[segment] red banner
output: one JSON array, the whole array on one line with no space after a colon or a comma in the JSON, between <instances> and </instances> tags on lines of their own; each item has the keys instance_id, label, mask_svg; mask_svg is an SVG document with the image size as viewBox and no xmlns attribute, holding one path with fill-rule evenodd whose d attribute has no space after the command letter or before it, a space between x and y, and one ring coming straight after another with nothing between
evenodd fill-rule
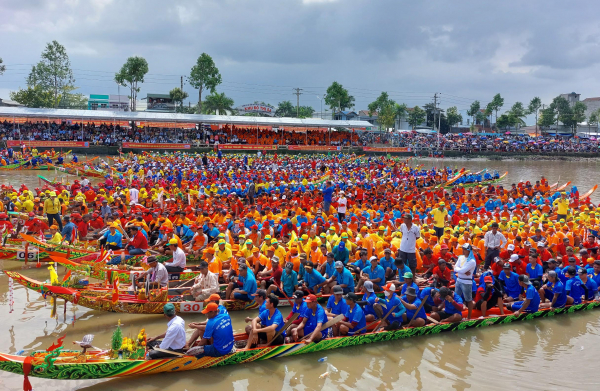
<instances>
[{"instance_id":1,"label":"red banner","mask_svg":"<svg viewBox=\"0 0 600 391\"><path fill-rule=\"evenodd\" d=\"M267 145L245 144L219 144L218 147L219 149L234 150L277 150L277 145Z\"/></svg>"},{"instance_id":2,"label":"red banner","mask_svg":"<svg viewBox=\"0 0 600 391\"><path fill-rule=\"evenodd\" d=\"M188 144L170 143L171 144L151 143L136 143L126 142L122 144L122 148L145 149L190 149L192 145Z\"/></svg>"},{"instance_id":3,"label":"red banner","mask_svg":"<svg viewBox=\"0 0 600 391\"><path fill-rule=\"evenodd\" d=\"M368 152L386 152L384 153L393 152L391 153L398 152L410 152L410 148L408 147L363 147L363 151Z\"/></svg>"},{"instance_id":4,"label":"red banner","mask_svg":"<svg viewBox=\"0 0 600 391\"><path fill-rule=\"evenodd\" d=\"M164 122L148 122L138 121L135 126L141 127L145 127L166 128L170 128L191 129L196 129L196 123L186 123Z\"/></svg>"},{"instance_id":5,"label":"red banner","mask_svg":"<svg viewBox=\"0 0 600 391\"><path fill-rule=\"evenodd\" d=\"M290 150L303 150L324 151L337 151L341 150L341 147L335 146L321 146L301 145L289 145L287 148Z\"/></svg>"},{"instance_id":6,"label":"red banner","mask_svg":"<svg viewBox=\"0 0 600 391\"><path fill-rule=\"evenodd\" d=\"M22 124L23 123L28 122L28 119L24 117L0 117L0 122L5 122ZM32 123L33 122L41 121L41 120L32 119Z\"/></svg>"},{"instance_id":7,"label":"red banner","mask_svg":"<svg viewBox=\"0 0 600 391\"><path fill-rule=\"evenodd\" d=\"M29 147L50 147L67 148L71 147L82 148L89 148L89 142L64 141L54 141L22 140L8 140L6 142L8 147L19 147L23 144Z\"/></svg>"}]
</instances>

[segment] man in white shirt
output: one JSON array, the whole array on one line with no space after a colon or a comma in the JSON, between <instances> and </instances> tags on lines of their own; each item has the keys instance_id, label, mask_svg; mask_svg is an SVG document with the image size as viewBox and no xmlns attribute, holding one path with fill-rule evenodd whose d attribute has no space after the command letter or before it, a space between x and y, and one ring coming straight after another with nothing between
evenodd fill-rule
<instances>
[{"instance_id":1,"label":"man in white shirt","mask_svg":"<svg viewBox=\"0 0 600 391\"><path fill-rule=\"evenodd\" d=\"M471 246L468 242L462 245L462 250L463 254L459 257L454 267L454 271L456 276L455 291L456 294L463 298L463 302L467 305L468 311L468 319L471 319L472 310L474 305L472 295L473 274L475 273L476 266L476 262L474 258L469 256L472 250Z\"/></svg>"},{"instance_id":2,"label":"man in white shirt","mask_svg":"<svg viewBox=\"0 0 600 391\"><path fill-rule=\"evenodd\" d=\"M412 223L412 216L408 213L403 216L404 221L400 227L400 231L402 234L401 242L399 250L399 258L403 260L409 267L414 275L416 272L417 263L416 254L416 241L420 236L420 228Z\"/></svg>"},{"instance_id":3,"label":"man in white shirt","mask_svg":"<svg viewBox=\"0 0 600 391\"><path fill-rule=\"evenodd\" d=\"M201 261L199 265L200 274L195 278L194 283L191 289L191 292L197 302L208 300L212 293L218 293L220 289L217 275L208 271L208 263L205 261Z\"/></svg>"},{"instance_id":4,"label":"man in white shirt","mask_svg":"<svg viewBox=\"0 0 600 391\"><path fill-rule=\"evenodd\" d=\"M134 205L138 203L139 195L139 190L133 187L129 189L130 203L132 205Z\"/></svg>"},{"instance_id":5,"label":"man in white shirt","mask_svg":"<svg viewBox=\"0 0 600 391\"><path fill-rule=\"evenodd\" d=\"M81 177L81 184L83 188L87 187L90 183L90 181L85 177Z\"/></svg>"},{"instance_id":6,"label":"man in white shirt","mask_svg":"<svg viewBox=\"0 0 600 391\"><path fill-rule=\"evenodd\" d=\"M344 220L347 209L347 204L348 202L346 197L344 191L340 191L339 198L338 196L337 202L338 206L337 207L338 216L340 223Z\"/></svg>"},{"instance_id":7,"label":"man in white shirt","mask_svg":"<svg viewBox=\"0 0 600 391\"><path fill-rule=\"evenodd\" d=\"M486 255L484 265L484 270L486 270L490 267L492 260L499 256L500 248L502 248L507 244L507 240L502 233L498 231L499 226L497 222L493 222L491 226L491 231L488 231L484 236L484 245L486 249Z\"/></svg>"},{"instance_id":8,"label":"man in white shirt","mask_svg":"<svg viewBox=\"0 0 600 391\"><path fill-rule=\"evenodd\" d=\"M139 276L137 286L141 288L145 286L145 283L140 280L147 278L149 282L151 289L158 289L166 287L168 284L169 278L168 273L164 265L158 262L156 257L152 256L147 258L147 262L150 268Z\"/></svg>"},{"instance_id":9,"label":"man in white shirt","mask_svg":"<svg viewBox=\"0 0 600 391\"><path fill-rule=\"evenodd\" d=\"M155 359L172 357L176 357L177 355L159 351L152 349L158 345L158 340L162 339L159 345L160 349L172 351L178 353L182 353L186 342L185 322L182 318L176 315L175 308L172 303L167 303L163 308L164 316L169 320L167 330L166 332L156 337L149 337L147 340L149 350L148 355L148 359Z\"/></svg>"},{"instance_id":10,"label":"man in white shirt","mask_svg":"<svg viewBox=\"0 0 600 391\"><path fill-rule=\"evenodd\" d=\"M169 241L169 246L172 252L173 258L173 262L165 262L165 267L168 272L173 273L180 273L185 269L186 265L186 255L184 251L178 246L178 240L172 237Z\"/></svg>"}]
</instances>

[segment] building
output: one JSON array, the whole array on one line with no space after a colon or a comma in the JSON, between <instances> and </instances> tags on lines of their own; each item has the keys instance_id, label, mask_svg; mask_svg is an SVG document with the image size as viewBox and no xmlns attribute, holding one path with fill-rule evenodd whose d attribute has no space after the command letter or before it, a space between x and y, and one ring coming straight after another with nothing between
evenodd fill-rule
<instances>
[{"instance_id":1,"label":"building","mask_svg":"<svg viewBox=\"0 0 600 391\"><path fill-rule=\"evenodd\" d=\"M580 94L578 94L574 92L573 92L569 94L560 94L560 96L564 98L569 102L570 106L572 106L577 102L579 102L580 98Z\"/></svg>"},{"instance_id":2,"label":"building","mask_svg":"<svg viewBox=\"0 0 600 391\"><path fill-rule=\"evenodd\" d=\"M90 94L88 101L88 110L119 111L129 111L130 101L129 97L125 95L108 95Z\"/></svg>"},{"instance_id":3,"label":"building","mask_svg":"<svg viewBox=\"0 0 600 391\"><path fill-rule=\"evenodd\" d=\"M23 105L17 102L9 100L4 100L0 98L0 106L5 107L22 107Z\"/></svg>"},{"instance_id":4,"label":"building","mask_svg":"<svg viewBox=\"0 0 600 391\"><path fill-rule=\"evenodd\" d=\"M346 111L335 112L334 120L339 120L346 121L353 120L357 120L358 115L357 113L353 111L348 110Z\"/></svg>"},{"instance_id":5,"label":"building","mask_svg":"<svg viewBox=\"0 0 600 391\"><path fill-rule=\"evenodd\" d=\"M592 98L587 98L582 101L586 106L587 107L585 112L586 120L588 120L590 116L593 112L598 111L600 108L600 97L590 97Z\"/></svg>"},{"instance_id":6,"label":"building","mask_svg":"<svg viewBox=\"0 0 600 391\"><path fill-rule=\"evenodd\" d=\"M176 108L175 104L171 98L169 94L152 94L148 93L146 98L147 102L147 106L146 111L157 112L175 112Z\"/></svg>"}]
</instances>

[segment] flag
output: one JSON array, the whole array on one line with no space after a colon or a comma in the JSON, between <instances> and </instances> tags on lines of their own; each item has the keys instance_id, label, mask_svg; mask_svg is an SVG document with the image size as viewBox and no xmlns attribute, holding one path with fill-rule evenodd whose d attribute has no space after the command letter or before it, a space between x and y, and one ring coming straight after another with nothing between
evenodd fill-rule
<instances>
[{"instance_id":1,"label":"flag","mask_svg":"<svg viewBox=\"0 0 600 391\"><path fill-rule=\"evenodd\" d=\"M118 302L119 295L118 290L119 281L118 277L114 279L113 284L112 303L115 304Z\"/></svg>"},{"instance_id":2,"label":"flag","mask_svg":"<svg viewBox=\"0 0 600 391\"><path fill-rule=\"evenodd\" d=\"M52 261L49 265L48 269L50 273L50 280L52 285L58 285L58 276L53 266L53 265Z\"/></svg>"}]
</instances>

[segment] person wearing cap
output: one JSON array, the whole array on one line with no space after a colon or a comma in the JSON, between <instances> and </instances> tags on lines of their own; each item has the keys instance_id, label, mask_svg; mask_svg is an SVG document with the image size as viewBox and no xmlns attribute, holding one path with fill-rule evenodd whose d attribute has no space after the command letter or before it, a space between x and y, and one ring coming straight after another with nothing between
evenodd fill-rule
<instances>
[{"instance_id":1,"label":"person wearing cap","mask_svg":"<svg viewBox=\"0 0 600 391\"><path fill-rule=\"evenodd\" d=\"M379 260L379 264L385 271L385 277L386 281L393 279L395 275L397 269L395 265L395 259L391 256L392 252L388 247L384 251L384 256Z\"/></svg>"},{"instance_id":2,"label":"person wearing cap","mask_svg":"<svg viewBox=\"0 0 600 391\"><path fill-rule=\"evenodd\" d=\"M379 301L383 311L383 317L378 328L383 328L386 330L396 330L402 322L402 316L406 311L406 310L399 297L395 292L396 288L395 284L390 282L383 287L384 293L384 298ZM383 319L386 317L387 315L387 319Z\"/></svg>"},{"instance_id":3,"label":"person wearing cap","mask_svg":"<svg viewBox=\"0 0 600 391\"><path fill-rule=\"evenodd\" d=\"M494 279L491 275L487 275L483 278L485 283L477 289L475 299L475 308L481 311L482 317L486 316L488 310L496 306L499 307L500 315L504 315L504 307L502 298L502 294L494 287Z\"/></svg>"},{"instance_id":4,"label":"person wearing cap","mask_svg":"<svg viewBox=\"0 0 600 391\"><path fill-rule=\"evenodd\" d=\"M556 271L550 269L547 273L547 282L538 291L540 298L540 308L563 308L568 304L572 304L573 300L572 298L567 296L564 285L560 280ZM550 302L545 302L547 298Z\"/></svg>"},{"instance_id":5,"label":"person wearing cap","mask_svg":"<svg viewBox=\"0 0 600 391\"><path fill-rule=\"evenodd\" d=\"M112 215L112 211L110 206L108 205L108 201L105 199L103 199L101 204L100 212L99 212L102 219L106 219L108 217Z\"/></svg>"},{"instance_id":6,"label":"person wearing cap","mask_svg":"<svg viewBox=\"0 0 600 391\"><path fill-rule=\"evenodd\" d=\"M205 261L201 261L198 267L200 272L194 279L194 283L191 288L191 293L194 297L196 301L204 301L208 299L212 294L217 294L220 289L218 279L218 275L211 273L208 269L208 263Z\"/></svg>"},{"instance_id":7,"label":"person wearing cap","mask_svg":"<svg viewBox=\"0 0 600 391\"><path fill-rule=\"evenodd\" d=\"M228 313L223 313L219 311L219 306L215 303L211 302L203 309L202 313L206 315L207 319L205 329L200 341L197 342L195 346L204 346L203 352L194 355L198 358L205 356L214 357L220 357L231 353L234 347L235 341L231 319Z\"/></svg>"},{"instance_id":8,"label":"person wearing cap","mask_svg":"<svg viewBox=\"0 0 600 391\"><path fill-rule=\"evenodd\" d=\"M573 298L573 304L581 304L583 295L584 297L587 289L582 282L582 281L578 276L578 269L574 266L569 266L562 270L566 278L565 289L567 296Z\"/></svg>"},{"instance_id":9,"label":"person wearing cap","mask_svg":"<svg viewBox=\"0 0 600 391\"><path fill-rule=\"evenodd\" d=\"M43 221L36 217L35 212L28 212L28 219L24 225L27 230L27 234L30 235L38 234L43 235L45 231L49 228L47 224Z\"/></svg>"},{"instance_id":10,"label":"person wearing cap","mask_svg":"<svg viewBox=\"0 0 600 391\"><path fill-rule=\"evenodd\" d=\"M339 244L334 246L332 250L332 252L334 256L335 261L339 261L343 263L345 266L349 261L350 257L350 253L346 246L344 242L340 242Z\"/></svg>"},{"instance_id":11,"label":"person wearing cap","mask_svg":"<svg viewBox=\"0 0 600 391\"><path fill-rule=\"evenodd\" d=\"M169 273L181 273L186 267L186 255L182 249L178 245L177 239L173 238L169 240L169 246L171 247L172 257L172 262L165 262L165 267Z\"/></svg>"},{"instance_id":12,"label":"person wearing cap","mask_svg":"<svg viewBox=\"0 0 600 391\"><path fill-rule=\"evenodd\" d=\"M266 290L262 289L258 289L252 296L253 296L255 302L258 306L258 313L259 315L266 310L266 304L267 294ZM246 334L250 335L252 329L252 325L246 325L245 330ZM252 322L253 318L246 316L245 320L246 323Z\"/></svg>"},{"instance_id":13,"label":"person wearing cap","mask_svg":"<svg viewBox=\"0 0 600 391\"><path fill-rule=\"evenodd\" d=\"M101 248L104 248L108 250L120 250L122 247L122 240L123 236L117 229L118 224L112 223L109 226L109 230L105 232L98 242Z\"/></svg>"},{"instance_id":14,"label":"person wearing cap","mask_svg":"<svg viewBox=\"0 0 600 391\"><path fill-rule=\"evenodd\" d=\"M318 266L317 265L317 270L328 279L332 277L332 276L335 271L335 265L334 256L332 253L328 253L326 257L326 261L322 264ZM318 265L318 264L313 262L313 264Z\"/></svg>"},{"instance_id":15,"label":"person wearing cap","mask_svg":"<svg viewBox=\"0 0 600 391\"><path fill-rule=\"evenodd\" d=\"M265 265L268 261L269 265L267 267L266 264L264 270L256 274L258 276L258 280L260 280L261 288L266 289L273 285L274 283L277 288L281 285L281 277L283 273L283 269L280 266L280 261L278 257L274 256L269 260L268 258L261 255L265 260ZM259 254L256 250L254 254ZM259 249L256 246L255 248L257 250Z\"/></svg>"},{"instance_id":16,"label":"person wearing cap","mask_svg":"<svg viewBox=\"0 0 600 391\"><path fill-rule=\"evenodd\" d=\"M445 207L445 202L439 202L438 207L431 210L430 214L433 218L433 224L436 235L439 239L444 233L444 228L446 221L448 218L448 211Z\"/></svg>"},{"instance_id":17,"label":"person wearing cap","mask_svg":"<svg viewBox=\"0 0 600 391\"><path fill-rule=\"evenodd\" d=\"M59 200L55 192L51 192L50 197L45 200L44 203L43 213L45 213L47 217L48 221L48 225L52 226L55 220L60 231L64 230L60 215L61 209L61 205Z\"/></svg>"},{"instance_id":18,"label":"person wearing cap","mask_svg":"<svg viewBox=\"0 0 600 391\"><path fill-rule=\"evenodd\" d=\"M438 306L437 311L431 313L431 318L437 321L443 321L453 323L460 322L462 319L462 312L464 308L463 301L461 297L447 287L443 287L439 289L439 295L442 301L442 303Z\"/></svg>"},{"instance_id":19,"label":"person wearing cap","mask_svg":"<svg viewBox=\"0 0 600 391\"><path fill-rule=\"evenodd\" d=\"M584 296L584 300L592 301L598 293L598 286L596 282L588 275L587 269L583 267L577 270L578 277L582 283L582 287L585 292Z\"/></svg>"},{"instance_id":20,"label":"person wearing cap","mask_svg":"<svg viewBox=\"0 0 600 391\"><path fill-rule=\"evenodd\" d=\"M163 308L163 314L168 320L166 332L156 337L147 337L147 346L149 350L148 355L148 359L154 359L175 357L178 355L155 350L153 348L157 346L161 349L171 351L177 353L182 353L186 343L185 323L183 319L176 315L175 306L171 303L166 303ZM159 345L158 340L161 340Z\"/></svg>"},{"instance_id":21,"label":"person wearing cap","mask_svg":"<svg viewBox=\"0 0 600 391\"><path fill-rule=\"evenodd\" d=\"M358 283L355 289L359 290L364 283L368 281L372 283L374 289L379 292L383 289L381 289L385 282L385 272L383 268L378 264L378 259L375 255L370 258L370 265L362 269Z\"/></svg>"},{"instance_id":22,"label":"person wearing cap","mask_svg":"<svg viewBox=\"0 0 600 391\"><path fill-rule=\"evenodd\" d=\"M427 316L425 310L421 305L421 300L417 296L417 292L413 287L409 287L406 291L404 295L400 297L401 302L406 309L406 313L402 314L403 324L405 324L409 327L420 327L425 325ZM421 308L417 313L420 306Z\"/></svg>"},{"instance_id":23,"label":"person wearing cap","mask_svg":"<svg viewBox=\"0 0 600 391\"><path fill-rule=\"evenodd\" d=\"M47 243L60 245L61 244L63 240L62 236L58 230L58 226L54 224L52 225L51 225L49 229L51 238L47 241Z\"/></svg>"},{"instance_id":24,"label":"person wearing cap","mask_svg":"<svg viewBox=\"0 0 600 391\"><path fill-rule=\"evenodd\" d=\"M503 266L503 273L500 274L498 278L503 288L504 292L504 297L505 301L510 302L518 299L522 292L522 288L519 282L519 274L513 272L510 264L507 261Z\"/></svg>"},{"instance_id":25,"label":"person wearing cap","mask_svg":"<svg viewBox=\"0 0 600 391\"><path fill-rule=\"evenodd\" d=\"M562 191L561 194L560 198L557 198L553 203L554 210L557 214L557 221L564 220L566 221L569 210L570 201L569 200L566 196L566 192Z\"/></svg>"},{"instance_id":26,"label":"person wearing cap","mask_svg":"<svg viewBox=\"0 0 600 391\"><path fill-rule=\"evenodd\" d=\"M344 315L344 319L333 326L333 334L336 336L343 336L347 335L349 336L357 334L362 334L366 332L367 321L364 312L358 302L358 297L355 293L351 292L344 296L347 307Z\"/></svg>"},{"instance_id":27,"label":"person wearing cap","mask_svg":"<svg viewBox=\"0 0 600 391\"><path fill-rule=\"evenodd\" d=\"M341 314L345 314L348 306L346 302L343 298L344 291L342 287L336 284L332 289L332 293L329 297L328 301L325 308L328 319L330 320ZM336 330L334 327L334 337Z\"/></svg>"},{"instance_id":28,"label":"person wearing cap","mask_svg":"<svg viewBox=\"0 0 600 391\"><path fill-rule=\"evenodd\" d=\"M399 257L404 260L414 274L416 271L417 266L416 249L416 242L420 237L420 229L417 225L413 225L412 216L406 212L403 217L404 221L398 229L402 233L402 237L398 254ZM438 216L440 211L436 212Z\"/></svg>"},{"instance_id":29,"label":"person wearing cap","mask_svg":"<svg viewBox=\"0 0 600 391\"><path fill-rule=\"evenodd\" d=\"M321 275L318 271L314 269L314 264L311 262L306 262L304 276L302 285L301 289L305 291L305 292L317 294L321 291L322 287L327 284L327 279Z\"/></svg>"},{"instance_id":30,"label":"person wearing cap","mask_svg":"<svg viewBox=\"0 0 600 391\"><path fill-rule=\"evenodd\" d=\"M279 303L279 299L273 295L266 296L265 306L265 310L259 312L259 315L251 320L251 325L249 325L249 336L247 342L246 349L251 349L255 344L258 347L266 346L267 343L271 341L270 345L282 345L285 340L285 331L273 340L273 337L282 329L285 324L282 314L277 307Z\"/></svg>"},{"instance_id":31,"label":"person wearing cap","mask_svg":"<svg viewBox=\"0 0 600 391\"><path fill-rule=\"evenodd\" d=\"M413 272L406 272L403 276L403 281L404 279L401 289L401 295L404 295L406 291L409 287L413 287L417 293L418 296L419 292L419 288L418 286L414 281L414 277L412 273Z\"/></svg>"},{"instance_id":32,"label":"person wearing cap","mask_svg":"<svg viewBox=\"0 0 600 391\"><path fill-rule=\"evenodd\" d=\"M364 302L363 309L368 322L372 322L376 319L381 319L383 316L383 310L379 302L379 299L375 293L373 283L370 281L365 281L363 287L362 285L361 291L363 294L362 301Z\"/></svg>"},{"instance_id":33,"label":"person wearing cap","mask_svg":"<svg viewBox=\"0 0 600 391\"><path fill-rule=\"evenodd\" d=\"M227 248L225 239L219 239L216 246L215 251L215 256L220 262L223 268L223 269L229 269L232 262L233 255L231 248Z\"/></svg>"},{"instance_id":34,"label":"person wearing cap","mask_svg":"<svg viewBox=\"0 0 600 391\"><path fill-rule=\"evenodd\" d=\"M297 289L291 297L293 301L292 309L289 314L285 320L286 322L295 314L299 315L297 319L291 324L288 330L290 334L294 328L299 326L303 319L303 317L308 308L306 303L304 300L304 291Z\"/></svg>"},{"instance_id":35,"label":"person wearing cap","mask_svg":"<svg viewBox=\"0 0 600 391\"><path fill-rule=\"evenodd\" d=\"M460 296L468 308L468 319L471 319L472 310L474 305L472 298L473 290L473 280L477 265L475 260L472 255L471 244L466 243L461 247L463 254L458 259L454 267L454 272L456 277L455 288L456 294Z\"/></svg>"},{"instance_id":36,"label":"person wearing cap","mask_svg":"<svg viewBox=\"0 0 600 391\"><path fill-rule=\"evenodd\" d=\"M66 241L70 243L72 243L78 237L78 233L77 226L72 222L71 221L70 216L64 216L63 219L65 223L61 231L61 234Z\"/></svg>"},{"instance_id":37,"label":"person wearing cap","mask_svg":"<svg viewBox=\"0 0 600 391\"><path fill-rule=\"evenodd\" d=\"M354 277L350 271L344 267L343 263L337 260L334 265L335 270L332 276L327 280L327 284L325 287L327 294L333 287L338 286L342 289L342 293L345 294L355 291Z\"/></svg>"},{"instance_id":38,"label":"person wearing cap","mask_svg":"<svg viewBox=\"0 0 600 391\"><path fill-rule=\"evenodd\" d=\"M146 236L141 232L137 226L132 226L132 237L130 241L125 248L130 255L144 255L148 248L148 244Z\"/></svg>"},{"instance_id":39,"label":"person wearing cap","mask_svg":"<svg viewBox=\"0 0 600 391\"><path fill-rule=\"evenodd\" d=\"M158 262L157 258L153 256L147 257L147 262L150 267L149 269L139 275L136 286L140 288L144 287L145 285L144 281L148 281L150 289L158 289L163 288L168 286L169 277L166 269L163 264Z\"/></svg>"},{"instance_id":40,"label":"person wearing cap","mask_svg":"<svg viewBox=\"0 0 600 391\"><path fill-rule=\"evenodd\" d=\"M518 316L522 313L533 313L539 311L540 300L540 296L537 290L530 281L528 275L520 275L518 278L519 285L525 289L525 301L520 301L514 302L508 306L510 310L514 312L513 315Z\"/></svg>"},{"instance_id":41,"label":"person wearing cap","mask_svg":"<svg viewBox=\"0 0 600 391\"><path fill-rule=\"evenodd\" d=\"M499 256L500 249L507 245L507 240L502 233L498 231L498 227L499 227L497 222L493 222L491 225L491 230L487 232L484 236L484 244L486 251L484 266L484 270L488 270L490 266L495 257Z\"/></svg>"},{"instance_id":42,"label":"person wearing cap","mask_svg":"<svg viewBox=\"0 0 600 391\"><path fill-rule=\"evenodd\" d=\"M188 324L188 328L194 329L192 336L188 340L184 349L187 350L191 345L192 347L194 343L198 338L202 337L206 328L207 320L202 322L192 322ZM205 306L211 303L217 304L219 314L228 314L227 309L221 304L221 296L217 293L212 293L204 302Z\"/></svg>"},{"instance_id":43,"label":"person wearing cap","mask_svg":"<svg viewBox=\"0 0 600 391\"><path fill-rule=\"evenodd\" d=\"M321 326L325 325L328 319L324 309L317 301L317 297L313 294L311 294L306 297L306 309L302 315L302 320L300 324L291 331L292 341L297 341L306 336L305 343L318 342L326 338L329 331L329 328L321 330Z\"/></svg>"},{"instance_id":44,"label":"person wearing cap","mask_svg":"<svg viewBox=\"0 0 600 391\"><path fill-rule=\"evenodd\" d=\"M257 288L257 283L254 274L248 268L244 260L246 259L240 258L238 267L239 269L239 276L237 279L237 283L238 287L235 288L230 284L227 289L226 296L228 300L232 299L246 301L252 301L253 299L252 295L256 292Z\"/></svg>"}]
</instances>

